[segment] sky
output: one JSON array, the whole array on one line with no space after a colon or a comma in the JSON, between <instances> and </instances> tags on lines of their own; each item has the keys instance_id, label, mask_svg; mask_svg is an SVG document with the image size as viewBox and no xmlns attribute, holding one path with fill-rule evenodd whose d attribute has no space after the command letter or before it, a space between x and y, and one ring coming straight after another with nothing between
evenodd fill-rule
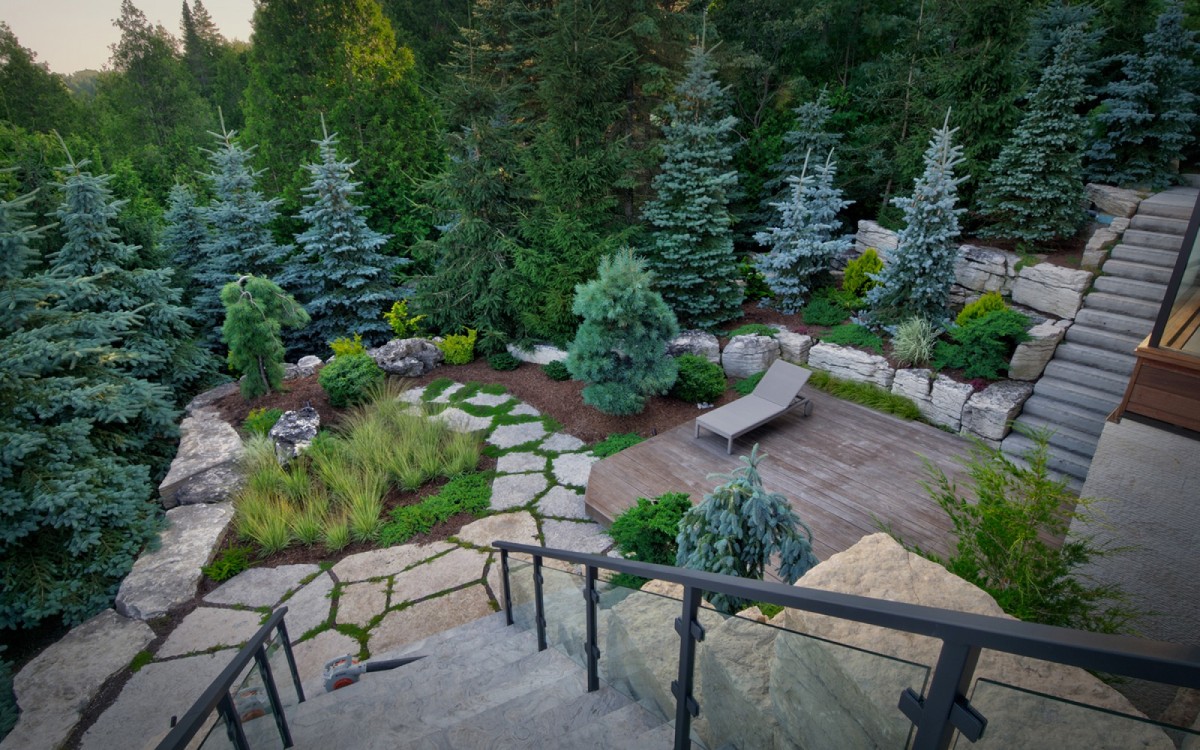
<instances>
[{"instance_id":1,"label":"sky","mask_svg":"<svg viewBox=\"0 0 1200 750\"><path fill-rule=\"evenodd\" d=\"M100 69L106 66L110 55L109 46L117 41L119 35L112 21L119 15L121 0L0 0L0 21L7 23L23 46L34 51L39 62L46 63L55 73L68 74L85 68ZM254 0L202 0L222 35L229 39L250 40ZM134 5L142 11L152 23L161 24L176 36L180 36L180 23L183 0L134 0Z\"/></svg>"}]
</instances>

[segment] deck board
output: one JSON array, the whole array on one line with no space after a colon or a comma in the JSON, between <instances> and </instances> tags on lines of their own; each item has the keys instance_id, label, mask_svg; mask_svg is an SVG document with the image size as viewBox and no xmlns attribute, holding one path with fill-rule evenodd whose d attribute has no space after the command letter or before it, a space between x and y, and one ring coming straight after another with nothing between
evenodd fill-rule
<instances>
[{"instance_id":1,"label":"deck board","mask_svg":"<svg viewBox=\"0 0 1200 750\"><path fill-rule=\"evenodd\" d=\"M692 420L593 465L587 488L586 507L590 516L606 525L640 497L654 497L670 491L688 492L695 503L721 481L708 475L733 471L756 442L768 457L759 465L766 488L784 494L814 533L814 550L822 560L887 525L909 543L943 555L949 550L951 525L947 517L919 484L928 477L920 456L925 456L959 483L965 472L955 458L967 454L970 442L927 425L906 421L810 389L815 413L806 419L796 410L735 440L733 455L725 454L726 439L706 432L696 439Z\"/></svg>"}]
</instances>

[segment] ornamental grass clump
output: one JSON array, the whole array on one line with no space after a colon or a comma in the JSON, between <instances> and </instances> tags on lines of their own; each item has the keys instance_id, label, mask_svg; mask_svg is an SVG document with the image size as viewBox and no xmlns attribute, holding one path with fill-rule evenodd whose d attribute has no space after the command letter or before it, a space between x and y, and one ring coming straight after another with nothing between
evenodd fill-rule
<instances>
[{"instance_id":1,"label":"ornamental grass clump","mask_svg":"<svg viewBox=\"0 0 1200 750\"><path fill-rule=\"evenodd\" d=\"M898 325L892 340L893 355L899 363L906 366L923 366L931 360L939 331L927 320L918 316L911 316Z\"/></svg>"}]
</instances>

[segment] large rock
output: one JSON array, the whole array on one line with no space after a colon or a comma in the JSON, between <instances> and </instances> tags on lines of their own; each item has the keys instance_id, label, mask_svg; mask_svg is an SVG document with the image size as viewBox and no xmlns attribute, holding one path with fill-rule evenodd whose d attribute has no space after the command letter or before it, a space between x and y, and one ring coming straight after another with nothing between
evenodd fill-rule
<instances>
[{"instance_id":1,"label":"large rock","mask_svg":"<svg viewBox=\"0 0 1200 750\"><path fill-rule=\"evenodd\" d=\"M245 451L242 442L235 429L224 421L215 409L206 408L195 411L180 424L180 446L166 476L160 484L159 492L163 506L168 509L181 505L222 502L229 499L242 485L243 477L238 465Z\"/></svg>"},{"instance_id":2,"label":"large rock","mask_svg":"<svg viewBox=\"0 0 1200 750\"><path fill-rule=\"evenodd\" d=\"M1011 359L1008 374L1010 378L1017 380L1034 381L1040 378L1070 324L1070 321L1043 321L1029 330L1029 340L1018 344Z\"/></svg>"},{"instance_id":3,"label":"large rock","mask_svg":"<svg viewBox=\"0 0 1200 750\"><path fill-rule=\"evenodd\" d=\"M1011 422L1020 412L1025 402L1033 392L1033 383L1009 380L995 383L972 396L963 409L962 422L962 433L976 436L992 446L998 448L1001 440L1011 431Z\"/></svg>"},{"instance_id":4,"label":"large rock","mask_svg":"<svg viewBox=\"0 0 1200 750\"><path fill-rule=\"evenodd\" d=\"M154 633L146 624L122 617L109 608L74 628L63 638L47 648L22 668L13 679L13 689L21 713L17 724L0 745L5 750L42 750L60 747L69 736L88 705L108 678L131 663L134 657L154 639Z\"/></svg>"},{"instance_id":5,"label":"large rock","mask_svg":"<svg viewBox=\"0 0 1200 750\"><path fill-rule=\"evenodd\" d=\"M879 257L885 261L898 246L898 234L891 230L886 229L874 221L866 220L859 220L857 227L857 232L855 238L855 251L857 255L861 255L869 248L875 248Z\"/></svg>"},{"instance_id":6,"label":"large rock","mask_svg":"<svg viewBox=\"0 0 1200 750\"><path fill-rule=\"evenodd\" d=\"M1083 255L1080 262L1081 268L1095 273L1099 271L1111 248L1119 242L1130 222L1128 218L1120 217L1113 219L1108 225L1099 225L1085 244Z\"/></svg>"},{"instance_id":7,"label":"large rock","mask_svg":"<svg viewBox=\"0 0 1200 750\"><path fill-rule=\"evenodd\" d=\"M807 364L810 350L814 343L814 339L810 336L790 331L782 330L773 337L780 343L780 356L783 360L796 364Z\"/></svg>"},{"instance_id":8,"label":"large rock","mask_svg":"<svg viewBox=\"0 0 1200 750\"><path fill-rule=\"evenodd\" d=\"M809 351L809 365L814 368L828 371L831 375L842 379L873 383L885 389L890 389L895 372L885 358L855 349L834 344L818 343Z\"/></svg>"},{"instance_id":9,"label":"large rock","mask_svg":"<svg viewBox=\"0 0 1200 750\"><path fill-rule=\"evenodd\" d=\"M957 431L960 427L965 405L974 392L973 386L958 382L944 375L939 374L933 382L931 389L930 412L927 416L933 423Z\"/></svg>"},{"instance_id":10,"label":"large rock","mask_svg":"<svg viewBox=\"0 0 1200 750\"><path fill-rule=\"evenodd\" d=\"M959 249L954 271L955 281L951 291L951 302L961 304L974 299L988 292L998 292L1006 296L1010 294L1017 275L1016 266L1020 259L1017 255L994 248L971 245L962 245Z\"/></svg>"},{"instance_id":11,"label":"large rock","mask_svg":"<svg viewBox=\"0 0 1200 750\"><path fill-rule=\"evenodd\" d=\"M307 355L297 360L297 366L302 369L308 370L310 375L323 364L323 360L319 357L314 355Z\"/></svg>"},{"instance_id":12,"label":"large rock","mask_svg":"<svg viewBox=\"0 0 1200 750\"><path fill-rule=\"evenodd\" d=\"M270 568L262 567L245 570L222 584L203 598L206 603L239 606L250 608L274 608L286 594L299 588L304 580L315 576L320 570L316 564L291 564Z\"/></svg>"},{"instance_id":13,"label":"large rock","mask_svg":"<svg viewBox=\"0 0 1200 750\"><path fill-rule=\"evenodd\" d=\"M782 631L740 618L731 618L706 634L699 652L698 672L700 676L702 709L708 720L704 739L709 747L771 748L775 750L791 750L799 747L781 731L773 710L770 689L771 664L775 649L775 641Z\"/></svg>"},{"instance_id":14,"label":"large rock","mask_svg":"<svg viewBox=\"0 0 1200 750\"><path fill-rule=\"evenodd\" d=\"M721 363L725 372L728 377L743 378L765 370L779 357L781 349L780 344L775 338L751 334L733 337L726 346L721 358Z\"/></svg>"},{"instance_id":15,"label":"large rock","mask_svg":"<svg viewBox=\"0 0 1200 750\"><path fill-rule=\"evenodd\" d=\"M902 368L896 370L891 388L893 394L905 397L913 401L927 419L932 412L931 391L934 377L934 373L930 369L916 368Z\"/></svg>"},{"instance_id":16,"label":"large rock","mask_svg":"<svg viewBox=\"0 0 1200 750\"><path fill-rule=\"evenodd\" d=\"M443 361L444 357L440 349L430 340L419 338L410 338L406 339L393 339L382 346L368 351L379 367L389 374L401 377L418 377L432 370Z\"/></svg>"},{"instance_id":17,"label":"large rock","mask_svg":"<svg viewBox=\"0 0 1200 750\"><path fill-rule=\"evenodd\" d=\"M320 423L320 416L316 409L311 406L306 406L299 410L285 412L271 429L268 434L274 443L276 455L281 464L285 464L310 446L319 429Z\"/></svg>"},{"instance_id":18,"label":"large rock","mask_svg":"<svg viewBox=\"0 0 1200 750\"><path fill-rule=\"evenodd\" d=\"M509 353L520 361L540 365L544 365L554 361L564 361L567 357L567 352L554 346L539 343L528 350L518 348L514 345L510 344L505 347Z\"/></svg>"},{"instance_id":19,"label":"large rock","mask_svg":"<svg viewBox=\"0 0 1200 750\"><path fill-rule=\"evenodd\" d=\"M239 392L239 385L236 381L231 381L197 395L186 405L185 412L190 415L200 410L209 408L217 401Z\"/></svg>"},{"instance_id":20,"label":"large rock","mask_svg":"<svg viewBox=\"0 0 1200 750\"><path fill-rule=\"evenodd\" d=\"M1061 318L1073 319L1081 306L1084 292L1090 287L1093 276L1091 272L1065 268L1047 263L1022 268L1012 291L1012 302Z\"/></svg>"},{"instance_id":21,"label":"large rock","mask_svg":"<svg viewBox=\"0 0 1200 750\"><path fill-rule=\"evenodd\" d=\"M462 527L456 536L460 540L481 548L491 548L493 542L498 540L533 545L538 543L538 529L536 520L527 512L520 512L496 514L473 522Z\"/></svg>"},{"instance_id":22,"label":"large rock","mask_svg":"<svg viewBox=\"0 0 1200 750\"><path fill-rule=\"evenodd\" d=\"M1136 191L1112 186L1093 183L1088 183L1085 188L1088 200L1095 205L1099 211L1117 217L1133 217L1143 197L1141 193Z\"/></svg>"},{"instance_id":23,"label":"large rock","mask_svg":"<svg viewBox=\"0 0 1200 750\"><path fill-rule=\"evenodd\" d=\"M121 584L116 598L115 609L124 616L141 620L155 619L192 600L196 594L201 575L201 567L210 562L216 545L233 517L233 510L229 502L220 504L183 506L166 512L167 527L162 533L159 549L142 553Z\"/></svg>"},{"instance_id":24,"label":"large rock","mask_svg":"<svg viewBox=\"0 0 1200 750\"><path fill-rule=\"evenodd\" d=\"M719 343L716 336L701 330L687 330L667 343L667 352L669 356L675 357L685 354L692 354L703 357L714 363L719 363L721 358Z\"/></svg>"}]
</instances>

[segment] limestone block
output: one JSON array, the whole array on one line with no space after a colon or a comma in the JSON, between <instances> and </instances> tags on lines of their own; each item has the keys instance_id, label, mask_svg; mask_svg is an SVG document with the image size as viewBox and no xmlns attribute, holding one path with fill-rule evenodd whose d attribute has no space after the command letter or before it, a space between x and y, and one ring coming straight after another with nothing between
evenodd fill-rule
<instances>
[{"instance_id":1,"label":"limestone block","mask_svg":"<svg viewBox=\"0 0 1200 750\"><path fill-rule=\"evenodd\" d=\"M544 425L541 421L516 423L497 426L488 437L487 442L501 449L509 448L529 442L542 439L547 434Z\"/></svg>"},{"instance_id":2,"label":"limestone block","mask_svg":"<svg viewBox=\"0 0 1200 750\"><path fill-rule=\"evenodd\" d=\"M740 618L730 618L707 634L699 653L698 671L703 688L703 705L720 707L708 712L707 734L702 737L710 748L727 746L787 750L799 747L781 731L772 706L770 679L776 638L781 631Z\"/></svg>"},{"instance_id":3,"label":"limestone block","mask_svg":"<svg viewBox=\"0 0 1200 750\"><path fill-rule=\"evenodd\" d=\"M323 572L314 579L306 584L283 603L288 609L285 619L289 639L294 643L310 631L328 623L332 604L331 594L334 586L333 580L327 572Z\"/></svg>"},{"instance_id":4,"label":"limestone block","mask_svg":"<svg viewBox=\"0 0 1200 750\"><path fill-rule=\"evenodd\" d=\"M445 359L440 349L431 340L418 338L394 339L379 347L371 349L367 352L386 373L402 377L417 377L431 371Z\"/></svg>"},{"instance_id":5,"label":"limestone block","mask_svg":"<svg viewBox=\"0 0 1200 750\"><path fill-rule=\"evenodd\" d=\"M891 393L908 398L914 402L927 419L932 411L931 392L934 376L932 370L917 368L902 368L896 370L891 389Z\"/></svg>"},{"instance_id":6,"label":"limestone block","mask_svg":"<svg viewBox=\"0 0 1200 750\"><path fill-rule=\"evenodd\" d=\"M477 432L488 429L491 425L491 419L472 415L456 407L449 407L430 418L443 422L453 431L463 433Z\"/></svg>"},{"instance_id":7,"label":"limestone block","mask_svg":"<svg viewBox=\"0 0 1200 750\"><path fill-rule=\"evenodd\" d=\"M542 526L546 547L562 549L578 552L600 554L612 547L612 539L595 522L583 522L563 520L544 520Z\"/></svg>"},{"instance_id":8,"label":"limestone block","mask_svg":"<svg viewBox=\"0 0 1200 750\"><path fill-rule=\"evenodd\" d=\"M670 356L675 357L685 354L692 354L703 357L714 363L719 363L721 358L719 343L716 336L701 330L689 330L683 332L668 343L666 352Z\"/></svg>"},{"instance_id":9,"label":"limestone block","mask_svg":"<svg viewBox=\"0 0 1200 750\"><path fill-rule=\"evenodd\" d=\"M814 343L814 339L810 336L790 331L782 330L773 337L780 343L780 359L796 364L804 364L808 362L809 353Z\"/></svg>"},{"instance_id":10,"label":"limestone block","mask_svg":"<svg viewBox=\"0 0 1200 750\"><path fill-rule=\"evenodd\" d=\"M231 381L197 395L186 405L185 409L186 415L192 415L194 412L211 407L218 400L239 392L239 383Z\"/></svg>"},{"instance_id":11,"label":"limestone block","mask_svg":"<svg viewBox=\"0 0 1200 750\"><path fill-rule=\"evenodd\" d=\"M932 384L931 393L930 412L927 416L933 423L944 426L952 430L956 431L960 428L965 404L974 392L973 386L958 382L944 375L938 375Z\"/></svg>"},{"instance_id":12,"label":"limestone block","mask_svg":"<svg viewBox=\"0 0 1200 750\"><path fill-rule=\"evenodd\" d=\"M1081 267L1096 273L1107 257L1109 251L1121 238L1125 228L1117 228L1115 219L1113 224L1099 226L1092 234L1086 243L1081 261ZM1128 219L1120 220L1127 225Z\"/></svg>"},{"instance_id":13,"label":"limestone block","mask_svg":"<svg viewBox=\"0 0 1200 750\"><path fill-rule=\"evenodd\" d=\"M536 521L530 513L522 511L511 513L500 513L473 522L462 527L456 535L459 540L484 548L490 548L493 542L498 540L531 545L538 545L538 530Z\"/></svg>"},{"instance_id":14,"label":"limestone block","mask_svg":"<svg viewBox=\"0 0 1200 750\"><path fill-rule=\"evenodd\" d=\"M319 357L314 355L306 355L298 360L297 365L298 367L309 370L310 374L315 371L315 369L323 364L323 360Z\"/></svg>"},{"instance_id":15,"label":"limestone block","mask_svg":"<svg viewBox=\"0 0 1200 750\"><path fill-rule=\"evenodd\" d=\"M1085 188L1088 200L1095 205L1099 211L1117 217L1133 217L1144 195L1136 191L1112 186L1093 183L1088 183Z\"/></svg>"},{"instance_id":16,"label":"limestone block","mask_svg":"<svg viewBox=\"0 0 1200 750\"><path fill-rule=\"evenodd\" d=\"M1089 271L1068 269L1046 263L1022 268L1013 287L1012 296L1013 302L1060 318L1073 319L1081 306L1084 292L1090 287L1093 276Z\"/></svg>"},{"instance_id":17,"label":"limestone block","mask_svg":"<svg viewBox=\"0 0 1200 750\"><path fill-rule=\"evenodd\" d=\"M372 654L384 654L405 644L414 642L443 631L492 614L491 601L484 586L480 584L462 589L432 600L421 602L402 610L389 612L371 632L368 647ZM479 572L482 577L482 568Z\"/></svg>"},{"instance_id":18,"label":"limestone block","mask_svg":"<svg viewBox=\"0 0 1200 750\"><path fill-rule=\"evenodd\" d=\"M490 507L495 510L504 510L521 507L529 504L538 495L546 490L548 482L544 474L514 474L500 476L493 480Z\"/></svg>"},{"instance_id":19,"label":"limestone block","mask_svg":"<svg viewBox=\"0 0 1200 750\"><path fill-rule=\"evenodd\" d=\"M517 452L503 455L497 461L496 471L502 474L532 472L542 472L546 470L547 457L538 454L525 452Z\"/></svg>"},{"instance_id":20,"label":"limestone block","mask_svg":"<svg viewBox=\"0 0 1200 750\"><path fill-rule=\"evenodd\" d=\"M416 601L476 580L482 580L488 555L470 549L458 548L438 558L396 575L393 582L391 602L394 606L407 601Z\"/></svg>"},{"instance_id":21,"label":"limestone block","mask_svg":"<svg viewBox=\"0 0 1200 750\"><path fill-rule=\"evenodd\" d=\"M1018 344L1010 362L1008 373L1009 377L1016 380L1035 381L1040 377L1069 326L1069 321L1043 321L1029 330L1029 340Z\"/></svg>"},{"instance_id":22,"label":"limestone block","mask_svg":"<svg viewBox=\"0 0 1200 750\"><path fill-rule=\"evenodd\" d=\"M316 409L311 406L306 406L301 409L285 412L267 434L274 443L276 455L281 464L285 464L308 448L318 432L320 424L320 416Z\"/></svg>"},{"instance_id":23,"label":"limestone block","mask_svg":"<svg viewBox=\"0 0 1200 750\"><path fill-rule=\"evenodd\" d=\"M732 338L726 346L720 359L727 377L744 378L767 369L780 355L780 343L773 337L754 335L740 335Z\"/></svg>"},{"instance_id":24,"label":"limestone block","mask_svg":"<svg viewBox=\"0 0 1200 750\"><path fill-rule=\"evenodd\" d=\"M236 610L208 607L199 607L187 616L171 633L156 655L159 659L214 650L221 648L233 648L241 645L258 631L263 616L258 612L247 610Z\"/></svg>"},{"instance_id":25,"label":"limestone block","mask_svg":"<svg viewBox=\"0 0 1200 750\"><path fill-rule=\"evenodd\" d=\"M989 292L997 292L1008 296L1017 275L1015 268L1020 259L1016 254L989 247L970 245L961 245L958 251L958 258L955 265L955 285L962 288L964 296L977 296Z\"/></svg>"},{"instance_id":26,"label":"limestone block","mask_svg":"<svg viewBox=\"0 0 1200 750\"><path fill-rule=\"evenodd\" d=\"M866 220L859 220L857 228L857 233L855 237L855 251L859 256L869 248L875 248L880 258L886 263L889 256L898 247L898 234L891 230L886 229L874 221Z\"/></svg>"},{"instance_id":27,"label":"limestone block","mask_svg":"<svg viewBox=\"0 0 1200 750\"><path fill-rule=\"evenodd\" d=\"M554 346L543 344L534 345L531 350L520 349L510 343L506 348L510 355L523 362L544 365L554 361L564 361L567 357L567 352Z\"/></svg>"},{"instance_id":28,"label":"limestone block","mask_svg":"<svg viewBox=\"0 0 1200 750\"><path fill-rule=\"evenodd\" d=\"M569 485L586 488L592 465L600 459L590 453L563 454L553 459L552 464L552 469L555 479L561 484Z\"/></svg>"},{"instance_id":29,"label":"limestone block","mask_svg":"<svg viewBox=\"0 0 1200 750\"><path fill-rule=\"evenodd\" d=\"M334 565L331 571L338 581L343 583L393 575L445 551L452 549L452 546L443 542L435 542L428 544L407 544L350 555Z\"/></svg>"},{"instance_id":30,"label":"limestone block","mask_svg":"<svg viewBox=\"0 0 1200 750\"><path fill-rule=\"evenodd\" d=\"M227 581L204 597L204 601L213 604L237 605L248 607L274 607L287 593L300 587L301 581L319 572L319 566L312 564L281 565L274 568L253 568L246 570Z\"/></svg>"},{"instance_id":31,"label":"limestone block","mask_svg":"<svg viewBox=\"0 0 1200 750\"><path fill-rule=\"evenodd\" d=\"M565 433L558 432L552 435L544 441L540 447L543 451L556 453L570 451L575 451L584 447L584 442L575 436Z\"/></svg>"},{"instance_id":32,"label":"limestone block","mask_svg":"<svg viewBox=\"0 0 1200 750\"><path fill-rule=\"evenodd\" d=\"M388 589L386 580L378 582L364 582L347 585L340 590L336 618L338 624L349 624L365 627L378 615L382 614L387 607Z\"/></svg>"},{"instance_id":33,"label":"limestone block","mask_svg":"<svg viewBox=\"0 0 1200 750\"><path fill-rule=\"evenodd\" d=\"M566 487L557 486L550 489L543 498L538 501L537 507L540 513L545 516L586 520L590 520L585 511L584 496Z\"/></svg>"},{"instance_id":34,"label":"limestone block","mask_svg":"<svg viewBox=\"0 0 1200 750\"><path fill-rule=\"evenodd\" d=\"M973 434L996 448L1011 429L1011 422L1020 412L1026 400L1032 395L1034 386L1029 382L1007 380L992 384L982 391L973 395L963 409L962 430L964 434Z\"/></svg>"},{"instance_id":35,"label":"limestone block","mask_svg":"<svg viewBox=\"0 0 1200 750\"><path fill-rule=\"evenodd\" d=\"M884 357L855 349L834 344L818 343L809 351L809 365L814 368L825 370L835 377L850 380L873 383L885 389L890 389L895 373L893 369Z\"/></svg>"},{"instance_id":36,"label":"limestone block","mask_svg":"<svg viewBox=\"0 0 1200 750\"><path fill-rule=\"evenodd\" d=\"M166 476L158 487L163 506L168 509L181 505L222 502L230 498L240 487L243 480L238 464L244 453L242 441L233 427L223 420L214 408L197 409L180 424L180 446Z\"/></svg>"}]
</instances>

